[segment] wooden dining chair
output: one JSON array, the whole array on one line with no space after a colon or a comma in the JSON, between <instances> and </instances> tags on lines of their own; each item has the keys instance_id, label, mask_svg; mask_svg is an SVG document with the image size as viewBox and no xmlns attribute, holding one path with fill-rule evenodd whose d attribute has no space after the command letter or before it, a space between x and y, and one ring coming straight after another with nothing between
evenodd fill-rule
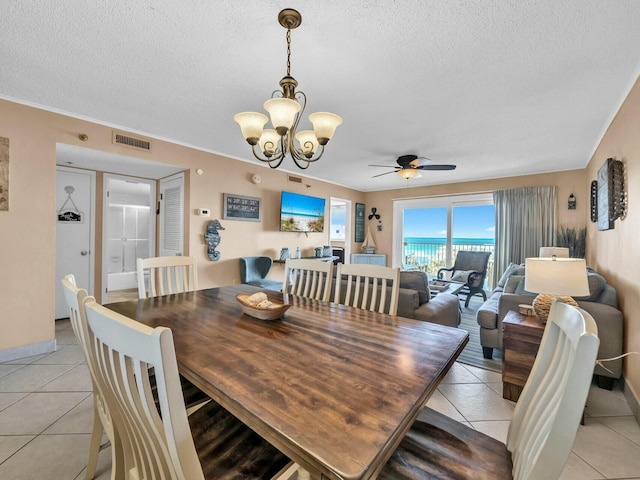
<instances>
[{"instance_id":1,"label":"wooden dining chair","mask_svg":"<svg viewBox=\"0 0 640 480\"><path fill-rule=\"evenodd\" d=\"M335 286L334 302L367 310L393 315L397 314L400 273L399 268L392 268L366 264L338 264Z\"/></svg>"},{"instance_id":2,"label":"wooden dining chair","mask_svg":"<svg viewBox=\"0 0 640 480\"><path fill-rule=\"evenodd\" d=\"M320 261L311 259L287 259L285 265L285 271L283 292L318 300L329 301L331 293L331 287L333 271L333 263Z\"/></svg>"},{"instance_id":3,"label":"wooden dining chair","mask_svg":"<svg viewBox=\"0 0 640 480\"><path fill-rule=\"evenodd\" d=\"M198 290L197 265L196 257L184 256L160 256L162 257L137 258L137 274L139 298L142 299L171 294ZM148 273L148 287L147 289L145 278L145 273Z\"/></svg>"},{"instance_id":4,"label":"wooden dining chair","mask_svg":"<svg viewBox=\"0 0 640 480\"><path fill-rule=\"evenodd\" d=\"M98 386L103 391L122 446L124 470L130 479L227 479L260 480L278 477L291 467L289 459L215 402L210 401L188 416L182 398L172 332L166 327L152 328L132 320L97 304L93 298L87 298L84 303L94 346ZM156 409L148 374L150 365L154 368L161 412Z\"/></svg>"},{"instance_id":5,"label":"wooden dining chair","mask_svg":"<svg viewBox=\"0 0 640 480\"><path fill-rule=\"evenodd\" d=\"M91 350L93 347L87 322L83 303L85 298L94 299L88 296L86 290L77 287L74 276L70 274L62 278L63 290L66 302L70 310L70 322L79 346L87 364L93 387L93 396L94 414L92 432L89 447L89 457L86 470L85 478L89 480L93 479L95 474L99 451L108 445L101 445L102 435L104 430L111 445L112 461L113 466L111 476L113 480L123 478L124 473L122 469L122 452L115 432L111 415L103 394L96 381L96 371L97 367L94 361L95 356Z\"/></svg>"},{"instance_id":6,"label":"wooden dining chair","mask_svg":"<svg viewBox=\"0 0 640 480\"><path fill-rule=\"evenodd\" d=\"M587 397L599 346L597 327L592 317L583 310L555 301L551 309L538 354L527 382L513 412L506 445L433 410L426 408L404 438L378 478L383 480L452 479L468 478L479 479L553 480L559 478L571 451Z\"/></svg>"}]
</instances>

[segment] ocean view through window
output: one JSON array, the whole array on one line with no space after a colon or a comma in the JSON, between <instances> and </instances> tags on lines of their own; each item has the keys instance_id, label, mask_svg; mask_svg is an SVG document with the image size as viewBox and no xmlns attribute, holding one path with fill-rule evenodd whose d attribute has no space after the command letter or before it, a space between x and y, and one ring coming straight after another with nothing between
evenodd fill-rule
<instances>
[{"instance_id":1,"label":"ocean view through window","mask_svg":"<svg viewBox=\"0 0 640 480\"><path fill-rule=\"evenodd\" d=\"M425 271L431 278L436 276L438 269L452 266L458 251L492 251L488 268L493 269L493 254L495 247L495 213L491 194L459 197L446 197L434 199L417 199L394 202L394 218L399 219L399 225L394 225L394 256L402 260L397 263L403 269ZM490 289L491 285L485 284L485 289ZM492 278L489 271L487 279Z\"/></svg>"}]
</instances>

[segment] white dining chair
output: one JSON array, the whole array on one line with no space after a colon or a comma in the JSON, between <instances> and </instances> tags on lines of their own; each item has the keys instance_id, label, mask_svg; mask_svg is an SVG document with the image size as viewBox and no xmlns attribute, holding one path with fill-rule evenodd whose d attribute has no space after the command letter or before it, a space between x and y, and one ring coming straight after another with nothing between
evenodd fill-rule
<instances>
[{"instance_id":1,"label":"white dining chair","mask_svg":"<svg viewBox=\"0 0 640 480\"><path fill-rule=\"evenodd\" d=\"M599 345L597 327L592 317L585 311L556 300L552 306L540 347L530 375L515 407L510 423L506 445L433 410L426 408L404 438L378 478L382 480L439 479L469 478L478 479L554 480L559 478L568 459L578 430L591 382Z\"/></svg>"},{"instance_id":2,"label":"white dining chair","mask_svg":"<svg viewBox=\"0 0 640 480\"><path fill-rule=\"evenodd\" d=\"M400 269L367 264L338 264L335 285L334 302L363 309L396 315L397 311L400 277Z\"/></svg>"},{"instance_id":3,"label":"white dining chair","mask_svg":"<svg viewBox=\"0 0 640 480\"><path fill-rule=\"evenodd\" d=\"M62 278L63 290L66 302L70 310L70 322L79 346L85 359L92 380L94 413L92 432L89 447L89 457L86 470L85 478L89 480L93 479L95 474L99 451L108 445L101 445L102 435L104 430L111 445L112 461L113 466L111 476L113 480L123 478L122 461L122 454L107 404L96 380L96 366L92 352L93 344L90 337L90 333L87 323L83 303L85 298L94 299L88 296L86 290L77 287L74 276L70 274Z\"/></svg>"},{"instance_id":4,"label":"white dining chair","mask_svg":"<svg viewBox=\"0 0 640 480\"><path fill-rule=\"evenodd\" d=\"M197 265L196 257L184 256L160 256L162 257L137 258L137 277L139 298L142 299L171 294L198 290ZM148 277L148 289L146 283L145 277Z\"/></svg>"},{"instance_id":5,"label":"white dining chair","mask_svg":"<svg viewBox=\"0 0 640 480\"><path fill-rule=\"evenodd\" d=\"M283 292L318 300L329 301L331 293L331 288L333 269L333 263L309 259L287 259L285 265L285 271Z\"/></svg>"},{"instance_id":6,"label":"white dining chair","mask_svg":"<svg viewBox=\"0 0 640 480\"><path fill-rule=\"evenodd\" d=\"M215 402L210 401L188 416L182 398L172 333L170 329L163 327L152 328L130 319L99 305L90 297L84 303L94 345L98 385L103 391L122 445L124 469L128 479L227 479L260 480L278 477L291 468L289 459ZM154 367L160 411L156 407L148 375L149 366Z\"/></svg>"}]
</instances>

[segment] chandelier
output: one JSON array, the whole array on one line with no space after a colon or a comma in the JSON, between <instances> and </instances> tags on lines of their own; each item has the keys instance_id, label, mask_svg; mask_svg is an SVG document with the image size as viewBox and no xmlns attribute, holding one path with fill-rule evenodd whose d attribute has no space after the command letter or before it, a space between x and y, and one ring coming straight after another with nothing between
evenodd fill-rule
<instances>
[{"instance_id":1,"label":"chandelier","mask_svg":"<svg viewBox=\"0 0 640 480\"><path fill-rule=\"evenodd\" d=\"M307 169L311 163L320 159L324 152L324 147L333 136L336 129L343 121L338 115L326 112L317 112L309 115L309 120L313 126L313 130L297 131L300 119L306 105L306 95L301 91L296 92L295 88L299 83L290 75L291 37L291 30L298 27L302 20L300 13L293 9L283 9L278 16L278 22L286 29L287 53L287 72L280 82L282 91L276 90L263 106L270 116L273 129L264 129L268 119L266 115L256 112L242 112L235 115L234 119L240 126L242 134L246 140L252 147L253 154L258 160L268 163L271 168L278 168L288 153L300 169Z\"/></svg>"}]
</instances>

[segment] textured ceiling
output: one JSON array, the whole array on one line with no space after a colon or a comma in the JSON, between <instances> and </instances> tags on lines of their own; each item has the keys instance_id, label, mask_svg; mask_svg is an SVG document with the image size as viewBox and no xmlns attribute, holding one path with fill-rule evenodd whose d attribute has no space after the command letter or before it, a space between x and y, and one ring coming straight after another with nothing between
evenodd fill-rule
<instances>
[{"instance_id":1,"label":"textured ceiling","mask_svg":"<svg viewBox=\"0 0 640 480\"><path fill-rule=\"evenodd\" d=\"M298 8L303 17L302 26L292 32L292 74L308 97L307 112L332 111L344 118L321 160L303 172L286 159L282 169L367 191L583 168L640 71L640 0L457 0L373 0L363 1L313 0L262 1L152 0L92 2L81 0L4 0L0 20L0 93L1 97L109 124L125 130L181 143L246 161L255 161L232 116L239 111L260 110L286 71L285 31L277 22L277 13L284 7ZM370 178L385 171L367 164L394 164L397 156L410 153L428 157L435 163L453 163L459 167L452 172L424 172L422 178L406 181L393 174Z\"/></svg>"}]
</instances>

